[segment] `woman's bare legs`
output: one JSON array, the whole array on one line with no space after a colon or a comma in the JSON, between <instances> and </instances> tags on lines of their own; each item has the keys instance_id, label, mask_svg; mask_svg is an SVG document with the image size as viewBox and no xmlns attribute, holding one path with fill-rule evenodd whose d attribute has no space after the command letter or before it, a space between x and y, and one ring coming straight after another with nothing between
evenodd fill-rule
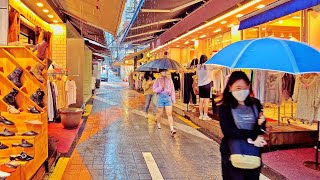
<instances>
[{"instance_id":1,"label":"woman's bare legs","mask_svg":"<svg viewBox=\"0 0 320 180\"><path fill-rule=\"evenodd\" d=\"M172 110L172 106L166 106L165 109L166 109L166 113L168 117L168 121L170 128L171 132L174 131L173 124Z\"/></svg>"},{"instance_id":2,"label":"woman's bare legs","mask_svg":"<svg viewBox=\"0 0 320 180\"><path fill-rule=\"evenodd\" d=\"M158 129L161 129L160 120L162 119L160 119L163 113L163 109L165 108L161 107L159 108L158 106L156 116L157 125Z\"/></svg>"}]
</instances>

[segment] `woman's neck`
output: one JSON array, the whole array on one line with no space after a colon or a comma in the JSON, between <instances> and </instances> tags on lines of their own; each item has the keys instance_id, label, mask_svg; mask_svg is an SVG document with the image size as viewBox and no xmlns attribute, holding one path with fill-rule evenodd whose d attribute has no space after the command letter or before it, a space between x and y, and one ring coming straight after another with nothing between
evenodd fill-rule
<instances>
[{"instance_id":1,"label":"woman's neck","mask_svg":"<svg viewBox=\"0 0 320 180\"><path fill-rule=\"evenodd\" d=\"M239 101L237 102L241 105L245 105L245 102L243 101Z\"/></svg>"}]
</instances>

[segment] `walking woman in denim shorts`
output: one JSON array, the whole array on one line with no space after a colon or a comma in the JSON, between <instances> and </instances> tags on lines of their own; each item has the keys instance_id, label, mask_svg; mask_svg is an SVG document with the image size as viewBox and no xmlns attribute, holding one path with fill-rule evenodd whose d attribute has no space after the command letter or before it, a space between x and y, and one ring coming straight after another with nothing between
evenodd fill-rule
<instances>
[{"instance_id":1,"label":"walking woman in denim shorts","mask_svg":"<svg viewBox=\"0 0 320 180\"><path fill-rule=\"evenodd\" d=\"M175 103L175 91L173 82L171 78L167 77L167 70L160 70L160 77L155 81L153 86L153 90L157 95L157 104L158 108L156 116L157 124L158 129L161 129L160 123L160 119L163 112L164 107L165 108L167 116L168 116L168 120L172 137L176 132L173 126L172 108L172 104Z\"/></svg>"}]
</instances>

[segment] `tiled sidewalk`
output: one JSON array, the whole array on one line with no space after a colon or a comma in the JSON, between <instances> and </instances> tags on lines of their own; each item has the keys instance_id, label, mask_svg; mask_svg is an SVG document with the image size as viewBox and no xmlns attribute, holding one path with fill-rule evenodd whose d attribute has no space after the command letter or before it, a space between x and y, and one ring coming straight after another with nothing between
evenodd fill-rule
<instances>
[{"instance_id":1,"label":"tiled sidewalk","mask_svg":"<svg viewBox=\"0 0 320 180\"><path fill-rule=\"evenodd\" d=\"M221 179L219 147L217 143L209 139L198 131L179 120L175 119L178 134L173 138L170 136L170 132L165 121L162 130L156 130L153 118L146 119L137 113L143 109L144 101L143 95L128 89L125 83L115 83L110 82L103 83L95 98L91 115L88 117L85 128L77 145L69 160L62 179L70 180L75 179L151 179L158 168L163 179ZM154 161L150 161L150 153Z\"/></svg>"}]
</instances>

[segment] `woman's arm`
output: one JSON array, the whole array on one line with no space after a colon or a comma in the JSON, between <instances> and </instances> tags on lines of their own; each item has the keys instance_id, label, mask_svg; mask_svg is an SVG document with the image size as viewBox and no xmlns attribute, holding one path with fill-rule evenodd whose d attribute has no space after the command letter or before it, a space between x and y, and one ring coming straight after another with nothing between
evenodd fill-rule
<instances>
[{"instance_id":1,"label":"woman's arm","mask_svg":"<svg viewBox=\"0 0 320 180\"><path fill-rule=\"evenodd\" d=\"M173 82L170 78L171 93L170 91L171 96L170 94L172 102L175 103L176 102L175 91Z\"/></svg>"},{"instance_id":2,"label":"woman's arm","mask_svg":"<svg viewBox=\"0 0 320 180\"><path fill-rule=\"evenodd\" d=\"M251 130L239 129L235 126L234 121L231 110L228 110L229 108L223 105L222 104L219 108L220 126L225 138L239 139L248 140L246 139L250 138L253 140L255 140L256 139L258 135L255 131Z\"/></svg>"}]
</instances>

